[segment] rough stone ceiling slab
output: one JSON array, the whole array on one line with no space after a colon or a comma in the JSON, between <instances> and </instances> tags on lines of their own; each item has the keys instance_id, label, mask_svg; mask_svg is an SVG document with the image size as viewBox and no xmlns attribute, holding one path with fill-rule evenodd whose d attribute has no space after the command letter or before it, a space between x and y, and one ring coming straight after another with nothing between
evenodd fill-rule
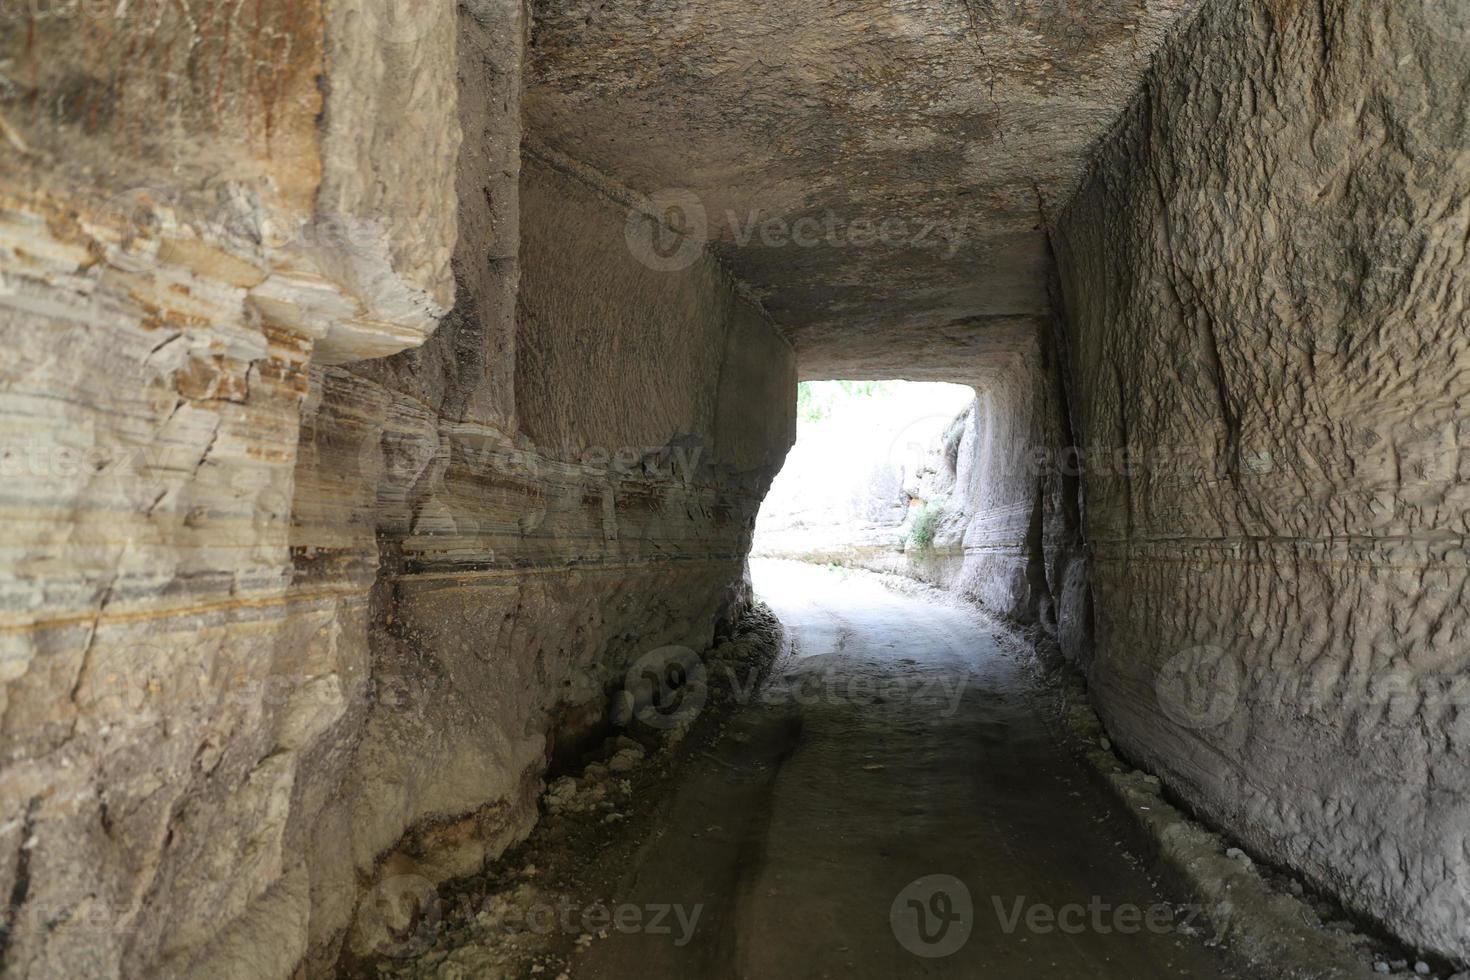
<instances>
[{"instance_id":1,"label":"rough stone ceiling slab","mask_svg":"<svg viewBox=\"0 0 1470 980\"><path fill-rule=\"evenodd\" d=\"M660 203L699 201L712 249L761 301L798 349L803 377L921 376L973 380L976 361L1015 347L1019 325L1046 313L1044 213L1070 196L1094 145L1118 116L1167 30L1198 0L537 0L525 113L531 138Z\"/></svg>"}]
</instances>

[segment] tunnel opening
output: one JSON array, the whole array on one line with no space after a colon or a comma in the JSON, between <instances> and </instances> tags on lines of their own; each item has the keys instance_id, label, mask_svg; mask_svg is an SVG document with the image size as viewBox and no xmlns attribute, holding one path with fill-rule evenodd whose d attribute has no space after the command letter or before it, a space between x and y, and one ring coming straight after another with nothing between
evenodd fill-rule
<instances>
[{"instance_id":1,"label":"tunnel opening","mask_svg":"<svg viewBox=\"0 0 1470 980\"><path fill-rule=\"evenodd\" d=\"M940 382L893 380L804 381L798 386L796 440L759 510L752 548L753 559L784 559L908 574L938 582L952 578L962 558L969 462L960 452L967 425L978 410L975 390L970 386Z\"/></svg>"}]
</instances>

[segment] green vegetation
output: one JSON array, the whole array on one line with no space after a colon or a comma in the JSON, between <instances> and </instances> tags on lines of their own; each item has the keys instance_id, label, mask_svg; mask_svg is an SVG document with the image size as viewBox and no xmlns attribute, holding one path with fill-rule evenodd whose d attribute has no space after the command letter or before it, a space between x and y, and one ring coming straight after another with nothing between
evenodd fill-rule
<instances>
[{"instance_id":1,"label":"green vegetation","mask_svg":"<svg viewBox=\"0 0 1470 980\"><path fill-rule=\"evenodd\" d=\"M940 497L924 503L915 517L909 535L909 542L918 549L926 550L932 547L936 532L945 512L946 501Z\"/></svg>"},{"instance_id":2,"label":"green vegetation","mask_svg":"<svg viewBox=\"0 0 1470 980\"><path fill-rule=\"evenodd\" d=\"M823 381L819 382L803 382L798 385L797 400L798 419L803 422L817 422L830 417L844 402L884 395L894 388L894 383L885 381Z\"/></svg>"}]
</instances>

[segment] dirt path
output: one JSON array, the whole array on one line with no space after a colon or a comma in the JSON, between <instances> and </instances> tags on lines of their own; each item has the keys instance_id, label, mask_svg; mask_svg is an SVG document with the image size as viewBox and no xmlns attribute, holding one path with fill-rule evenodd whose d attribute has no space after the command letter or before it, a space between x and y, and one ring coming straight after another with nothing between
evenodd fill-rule
<instances>
[{"instance_id":1,"label":"dirt path","mask_svg":"<svg viewBox=\"0 0 1470 980\"><path fill-rule=\"evenodd\" d=\"M794 649L759 700L738 712L718 749L680 783L661 823L623 879L623 901L646 908L676 906L669 932L613 931L574 960L573 978L1022 977L1233 977L1242 975L1166 895L1127 850L1131 820L1086 775L1040 715L1027 673L979 618L962 609L895 593L866 578L785 562L757 566L757 591L785 622Z\"/></svg>"}]
</instances>

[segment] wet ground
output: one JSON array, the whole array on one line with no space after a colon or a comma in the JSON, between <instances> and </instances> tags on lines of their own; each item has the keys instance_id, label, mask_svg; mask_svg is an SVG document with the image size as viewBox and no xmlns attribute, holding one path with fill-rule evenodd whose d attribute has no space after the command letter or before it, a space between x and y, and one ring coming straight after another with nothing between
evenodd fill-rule
<instances>
[{"instance_id":1,"label":"wet ground","mask_svg":"<svg viewBox=\"0 0 1470 980\"><path fill-rule=\"evenodd\" d=\"M1134 854L1131 819L1088 775L1050 725L1024 655L980 615L959 606L889 590L868 576L791 563L755 563L757 592L784 620L791 649L766 688L731 718L725 738L684 772L618 884L619 902L644 910L635 929L614 929L573 959L573 978L695 978L1098 977L1246 977L1178 896L1166 893Z\"/></svg>"}]
</instances>

